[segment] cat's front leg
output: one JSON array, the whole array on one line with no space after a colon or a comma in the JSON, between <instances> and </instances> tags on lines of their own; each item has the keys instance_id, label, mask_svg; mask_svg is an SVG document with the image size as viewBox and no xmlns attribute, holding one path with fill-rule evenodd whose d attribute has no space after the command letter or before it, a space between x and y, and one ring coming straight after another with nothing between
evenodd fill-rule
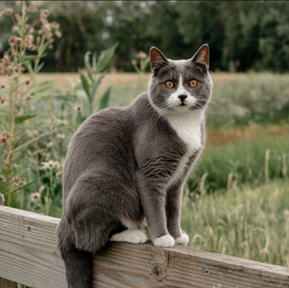
<instances>
[{"instance_id":1,"label":"cat's front leg","mask_svg":"<svg viewBox=\"0 0 289 288\"><path fill-rule=\"evenodd\" d=\"M180 244L185 245L189 242L189 238L187 234L183 231L182 230L180 225L181 211L181 205L182 197L183 185L182 186L181 184L170 187L167 192L166 203L167 229L168 228L169 233L174 237L175 241L176 244Z\"/></svg>"},{"instance_id":2,"label":"cat's front leg","mask_svg":"<svg viewBox=\"0 0 289 288\"><path fill-rule=\"evenodd\" d=\"M175 241L173 237L169 233L167 229L166 216L165 206L166 202L166 191L161 184L157 184L154 180L148 179L139 173L138 178L138 182L139 194L141 203L146 219L148 226L150 238L152 241L154 246L163 247L171 247L175 245Z\"/></svg>"}]
</instances>

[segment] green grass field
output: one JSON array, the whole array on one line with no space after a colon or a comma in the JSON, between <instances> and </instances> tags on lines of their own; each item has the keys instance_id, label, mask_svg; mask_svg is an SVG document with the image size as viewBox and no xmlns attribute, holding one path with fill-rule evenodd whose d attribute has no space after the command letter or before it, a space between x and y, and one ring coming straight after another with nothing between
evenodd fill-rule
<instances>
[{"instance_id":1,"label":"green grass field","mask_svg":"<svg viewBox=\"0 0 289 288\"><path fill-rule=\"evenodd\" d=\"M218 80L214 87L213 97L207 115L207 144L186 186L183 200L182 227L190 236L190 246L208 251L226 254L289 267L288 257L289 209L288 171L289 163L289 78L280 75L266 74L241 75L232 79L224 74L225 81ZM16 143L19 148L25 141L36 137L40 138L15 151L10 174L17 178L25 178L26 186L18 190L16 183L8 192L4 189L7 171L4 164L5 158L1 157L0 184L0 192L5 194L5 205L61 218L62 209L61 202L61 172L68 144L74 132L86 116L88 112L84 93L79 90L79 84L68 87L59 86L53 82L45 84L46 88L31 100L24 103L23 108L26 114L38 114L33 118L17 125ZM139 82L122 85L117 83L112 87L109 106L123 106L129 104L139 94L147 89L147 76L141 78L133 76ZM1 127L5 127L5 115L0 113ZM40 166L42 162L50 163L52 167L46 169ZM5 146L0 144L0 154L5 156ZM106 88L101 86L97 95L101 95ZM1 109L8 111L8 105L4 103ZM74 109L79 105L81 110ZM42 137L38 136L47 133Z\"/></svg>"}]
</instances>

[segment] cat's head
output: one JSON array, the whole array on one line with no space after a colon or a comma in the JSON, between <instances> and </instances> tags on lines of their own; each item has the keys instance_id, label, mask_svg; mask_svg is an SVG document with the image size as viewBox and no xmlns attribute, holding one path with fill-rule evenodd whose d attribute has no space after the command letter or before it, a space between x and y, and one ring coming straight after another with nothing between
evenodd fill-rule
<instances>
[{"instance_id":1,"label":"cat's head","mask_svg":"<svg viewBox=\"0 0 289 288\"><path fill-rule=\"evenodd\" d=\"M149 99L154 108L163 114L172 112L175 113L188 113L205 108L210 98L213 84L208 70L209 68L209 45L203 44L191 59L185 60L171 60L166 58L159 49L153 47L150 49L151 79L149 85Z\"/></svg>"}]
</instances>

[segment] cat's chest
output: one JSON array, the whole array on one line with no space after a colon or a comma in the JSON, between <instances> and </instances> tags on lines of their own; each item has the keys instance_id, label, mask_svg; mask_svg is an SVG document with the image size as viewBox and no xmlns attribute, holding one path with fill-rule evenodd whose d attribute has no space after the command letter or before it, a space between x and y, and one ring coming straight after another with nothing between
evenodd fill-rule
<instances>
[{"instance_id":1,"label":"cat's chest","mask_svg":"<svg viewBox=\"0 0 289 288\"><path fill-rule=\"evenodd\" d=\"M188 116L171 115L167 117L168 121L173 129L181 140L186 144L188 150L188 154L192 154L195 150L199 150L201 147L201 123L203 115L201 113L200 115Z\"/></svg>"},{"instance_id":2,"label":"cat's chest","mask_svg":"<svg viewBox=\"0 0 289 288\"><path fill-rule=\"evenodd\" d=\"M202 118L202 114L198 117L190 117L186 116L182 117L178 117L172 116L167 118L171 126L174 130L178 136L186 145L186 152L181 158L178 164L177 168L174 172L168 183L168 186L176 182L183 176L185 172L190 169L190 159L195 153L201 149L202 145L201 124Z\"/></svg>"}]
</instances>

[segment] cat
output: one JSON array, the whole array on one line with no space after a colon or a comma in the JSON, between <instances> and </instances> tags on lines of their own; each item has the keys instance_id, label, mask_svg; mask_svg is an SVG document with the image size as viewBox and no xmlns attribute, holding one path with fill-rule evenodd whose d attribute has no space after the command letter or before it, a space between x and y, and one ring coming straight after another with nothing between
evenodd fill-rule
<instances>
[{"instance_id":1,"label":"cat","mask_svg":"<svg viewBox=\"0 0 289 288\"><path fill-rule=\"evenodd\" d=\"M123 241L136 244L145 242L149 239L143 228L143 223L146 218L151 242L157 247L171 247L177 244L188 244L189 236L181 230L180 223L182 192L184 184L205 143L205 111L211 96L213 83L209 73L209 45L203 44L191 59L174 61L166 58L160 50L152 46L150 50L151 77L147 92L140 95L127 107L113 107L102 110L89 117L76 131L69 145L63 172L63 216L57 228L58 246L66 267L66 275L69 288L92 288L92 259L96 252L104 247L108 241Z\"/></svg>"}]
</instances>

